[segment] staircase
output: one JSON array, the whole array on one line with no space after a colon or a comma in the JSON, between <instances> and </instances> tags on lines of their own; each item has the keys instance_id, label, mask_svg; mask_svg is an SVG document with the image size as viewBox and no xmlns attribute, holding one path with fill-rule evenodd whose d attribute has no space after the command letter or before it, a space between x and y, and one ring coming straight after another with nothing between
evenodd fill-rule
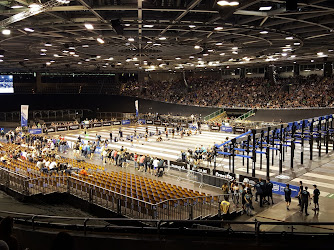
<instances>
[{"instance_id":1,"label":"staircase","mask_svg":"<svg viewBox=\"0 0 334 250\"><path fill-rule=\"evenodd\" d=\"M238 117L236 120L239 121L245 120L255 115L256 111L256 109L253 109L249 111Z\"/></svg>"},{"instance_id":2,"label":"staircase","mask_svg":"<svg viewBox=\"0 0 334 250\"><path fill-rule=\"evenodd\" d=\"M208 122L217 123L222 123L222 122L227 116L226 110L225 112L224 109L219 109L221 110L216 111L213 113L209 115L204 117L204 121Z\"/></svg>"}]
</instances>

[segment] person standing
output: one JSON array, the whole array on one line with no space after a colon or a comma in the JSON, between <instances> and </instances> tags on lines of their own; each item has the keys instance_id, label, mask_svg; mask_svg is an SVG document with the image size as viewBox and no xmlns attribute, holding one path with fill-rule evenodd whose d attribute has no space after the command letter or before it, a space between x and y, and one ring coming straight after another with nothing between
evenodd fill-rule
<instances>
[{"instance_id":1,"label":"person standing","mask_svg":"<svg viewBox=\"0 0 334 250\"><path fill-rule=\"evenodd\" d=\"M251 189L247 189L247 192L244 197L245 201L245 207L247 215L249 216L253 215L251 213L252 206L253 208L252 203L252 199L253 195L252 194Z\"/></svg>"},{"instance_id":2,"label":"person standing","mask_svg":"<svg viewBox=\"0 0 334 250\"><path fill-rule=\"evenodd\" d=\"M258 201L258 196L260 196L260 207L264 206L263 205L263 192L264 194L263 190L264 191L262 187L263 186L265 186L260 183L263 183L261 179L259 179L259 180L255 185L254 187L256 191L256 195L255 193L256 196L255 201Z\"/></svg>"},{"instance_id":3,"label":"person standing","mask_svg":"<svg viewBox=\"0 0 334 250\"><path fill-rule=\"evenodd\" d=\"M308 190L308 187L305 187L301 193L301 212L302 214L305 208L305 214L308 215L309 215L307 211L309 200L311 197L310 198L310 193L306 190Z\"/></svg>"},{"instance_id":4,"label":"person standing","mask_svg":"<svg viewBox=\"0 0 334 250\"><path fill-rule=\"evenodd\" d=\"M228 183L224 183L222 186L222 192L225 198L226 196L227 198L226 202L227 201L230 199L228 199L229 197L228 192L229 194L229 188L227 184Z\"/></svg>"},{"instance_id":5,"label":"person standing","mask_svg":"<svg viewBox=\"0 0 334 250\"><path fill-rule=\"evenodd\" d=\"M303 184L301 180L300 183L298 193L298 202L299 202L298 206L301 206L301 193L303 190Z\"/></svg>"},{"instance_id":6,"label":"person standing","mask_svg":"<svg viewBox=\"0 0 334 250\"><path fill-rule=\"evenodd\" d=\"M313 187L314 187L313 196L314 209L311 210L317 211L318 210L319 212L319 200L320 192L318 188L317 189L317 185L314 184Z\"/></svg>"},{"instance_id":7,"label":"person standing","mask_svg":"<svg viewBox=\"0 0 334 250\"><path fill-rule=\"evenodd\" d=\"M284 189L285 197L285 201L287 206L287 210L289 210L289 207L291 203L291 190L289 186L289 185L288 183Z\"/></svg>"},{"instance_id":8,"label":"person standing","mask_svg":"<svg viewBox=\"0 0 334 250\"><path fill-rule=\"evenodd\" d=\"M113 135L112 134L112 130L110 133L110 142L112 142Z\"/></svg>"},{"instance_id":9,"label":"person standing","mask_svg":"<svg viewBox=\"0 0 334 250\"><path fill-rule=\"evenodd\" d=\"M273 200L272 191L273 187L273 183L271 182L269 178L268 178L266 183L265 186L265 191L266 195L268 198L268 202L270 205L270 197L271 199L271 203L274 204Z\"/></svg>"}]
</instances>

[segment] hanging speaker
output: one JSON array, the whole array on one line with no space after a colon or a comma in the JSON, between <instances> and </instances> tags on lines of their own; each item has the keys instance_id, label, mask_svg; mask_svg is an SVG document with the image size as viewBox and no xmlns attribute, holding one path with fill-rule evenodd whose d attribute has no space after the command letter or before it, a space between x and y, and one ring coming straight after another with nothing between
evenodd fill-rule
<instances>
[{"instance_id":1,"label":"hanging speaker","mask_svg":"<svg viewBox=\"0 0 334 250\"><path fill-rule=\"evenodd\" d=\"M286 10L289 11L297 10L297 0L286 0Z\"/></svg>"},{"instance_id":2,"label":"hanging speaker","mask_svg":"<svg viewBox=\"0 0 334 250\"><path fill-rule=\"evenodd\" d=\"M117 20L111 20L111 23L113 27L118 35L123 35L123 27L119 19L115 19Z\"/></svg>"}]
</instances>

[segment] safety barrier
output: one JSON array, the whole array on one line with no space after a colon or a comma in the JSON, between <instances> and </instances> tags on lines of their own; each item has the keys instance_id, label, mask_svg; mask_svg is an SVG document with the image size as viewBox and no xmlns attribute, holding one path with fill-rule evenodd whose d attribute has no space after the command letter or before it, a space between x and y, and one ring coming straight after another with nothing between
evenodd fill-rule
<instances>
[{"instance_id":1,"label":"safety barrier","mask_svg":"<svg viewBox=\"0 0 334 250\"><path fill-rule=\"evenodd\" d=\"M253 109L243 114L236 119L237 121L244 120L254 115L255 115L255 111L257 110Z\"/></svg>"},{"instance_id":2,"label":"safety barrier","mask_svg":"<svg viewBox=\"0 0 334 250\"><path fill-rule=\"evenodd\" d=\"M225 111L224 109L220 109L204 117L204 121L207 121L225 112Z\"/></svg>"},{"instance_id":3,"label":"safety barrier","mask_svg":"<svg viewBox=\"0 0 334 250\"><path fill-rule=\"evenodd\" d=\"M243 235L247 234L259 237L263 236L267 238L269 232L271 235L276 234L282 237L289 235L294 235L294 237L303 236L310 237L310 234L325 237L333 235L333 230L334 222L305 222L298 221L294 222L276 221L262 221L256 220L252 221L210 220L176 220L154 219L138 219L116 218L76 217L50 216L6 211L0 211L0 217L13 216L15 224L23 224L29 227L33 230L40 228L59 228L73 230L75 224L75 231L81 231L85 235L89 232L99 232L120 231L124 229L128 231L132 229L135 233L139 233L138 229L143 229L143 225L150 225L151 233L163 233L165 229L171 231L170 225L177 223L178 226L173 228L180 233L184 233L186 229L189 232L215 232L235 234L240 233Z\"/></svg>"},{"instance_id":4,"label":"safety barrier","mask_svg":"<svg viewBox=\"0 0 334 250\"><path fill-rule=\"evenodd\" d=\"M195 169L197 170L192 170L193 168L191 165L183 163L173 164L169 163L165 172L167 175L176 178L177 181L185 181L190 182L196 184L201 188L203 185L207 185L221 188L220 187L225 183L229 185L231 181L235 179L235 175L231 173L226 173L222 171L215 170L211 168L199 167ZM213 172L211 175L209 171ZM182 165L186 165L183 168Z\"/></svg>"},{"instance_id":5,"label":"safety barrier","mask_svg":"<svg viewBox=\"0 0 334 250\"><path fill-rule=\"evenodd\" d=\"M59 176L53 175L40 177L31 179L18 173L8 170L4 168L0 168L0 184L1 184L24 195L28 196L39 194L49 194L54 192L67 193L120 214L134 218L153 219L191 219L196 217L213 215L218 213L219 202L224 198L220 195L212 196L206 196L190 197L166 200L156 203L152 203L148 201L140 200L130 196L94 184L72 176L60 175ZM230 210L234 211L237 207L232 205ZM231 197L231 194L226 195Z\"/></svg>"}]
</instances>

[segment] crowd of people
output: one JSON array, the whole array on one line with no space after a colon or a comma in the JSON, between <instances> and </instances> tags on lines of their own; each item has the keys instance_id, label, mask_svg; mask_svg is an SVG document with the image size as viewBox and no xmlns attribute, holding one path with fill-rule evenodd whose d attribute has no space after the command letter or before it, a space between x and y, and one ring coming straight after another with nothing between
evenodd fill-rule
<instances>
[{"instance_id":1,"label":"crowd of people","mask_svg":"<svg viewBox=\"0 0 334 250\"><path fill-rule=\"evenodd\" d=\"M263 78L253 78L214 80L206 78L192 78L188 79L186 84L184 80L172 81L151 81L143 83L135 82L129 82L123 85L120 91L122 95L134 96L143 98L180 104L209 106L230 107L265 108L283 108L306 107L330 107L334 106L334 100L333 96L334 86L334 78L326 78L314 75L306 77L286 78L277 79L276 83L272 83L268 80Z\"/></svg>"},{"instance_id":2,"label":"crowd of people","mask_svg":"<svg viewBox=\"0 0 334 250\"><path fill-rule=\"evenodd\" d=\"M220 204L220 210L221 214L228 214L230 205L229 199L230 195L233 203L237 206L241 203L243 211L248 215L251 216L253 213L254 208L253 204L254 192L255 194L255 202L258 202L260 207L267 205L274 204L273 195L273 188L274 186L270 179L265 180L260 178L254 185L251 185L249 179L245 178L242 183L237 183L235 179L230 183L224 183L221 188L224 196L223 200ZM313 185L314 188L312 196L308 191L308 187L304 187L301 180L300 183L297 196L298 200L298 205L300 208L300 213L305 213L306 217L309 215L308 211L308 207L311 203L312 199L315 207L312 209L315 213L319 213L319 200L320 192L316 184ZM292 198L292 190L287 183L283 190L284 192L284 199L286 203L286 208L289 212Z\"/></svg>"}]
</instances>

